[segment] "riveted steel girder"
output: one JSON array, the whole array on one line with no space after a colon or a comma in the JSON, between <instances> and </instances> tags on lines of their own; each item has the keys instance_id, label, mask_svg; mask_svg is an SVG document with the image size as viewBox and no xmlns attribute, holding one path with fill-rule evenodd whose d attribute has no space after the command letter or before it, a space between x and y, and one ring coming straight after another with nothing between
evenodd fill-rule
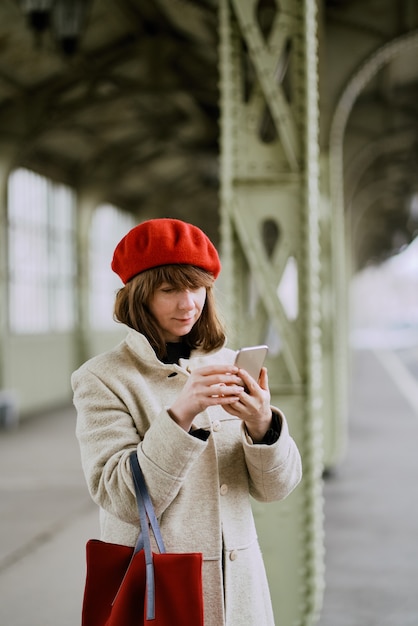
<instances>
[{"instance_id":1,"label":"riveted steel girder","mask_svg":"<svg viewBox=\"0 0 418 626\"><path fill-rule=\"evenodd\" d=\"M304 481L285 502L266 505L254 504L257 527L266 561L276 620L280 626L312 624L316 621L322 599L323 573L321 410L322 399L320 267L318 220L319 184L316 4L314 0L220 0L221 151L221 233L223 268L220 286L232 347L268 343L270 350L267 363L273 404L284 410L302 455L304 471Z\"/></svg>"}]
</instances>

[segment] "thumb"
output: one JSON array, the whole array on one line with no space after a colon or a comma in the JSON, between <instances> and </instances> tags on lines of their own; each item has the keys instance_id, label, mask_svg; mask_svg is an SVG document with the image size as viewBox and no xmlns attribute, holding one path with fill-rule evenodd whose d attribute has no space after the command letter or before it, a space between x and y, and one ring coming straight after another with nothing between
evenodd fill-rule
<instances>
[{"instance_id":1,"label":"thumb","mask_svg":"<svg viewBox=\"0 0 418 626\"><path fill-rule=\"evenodd\" d=\"M264 367L261 370L259 380L258 382L260 387L265 390L268 390L268 374L267 369L268 368Z\"/></svg>"}]
</instances>

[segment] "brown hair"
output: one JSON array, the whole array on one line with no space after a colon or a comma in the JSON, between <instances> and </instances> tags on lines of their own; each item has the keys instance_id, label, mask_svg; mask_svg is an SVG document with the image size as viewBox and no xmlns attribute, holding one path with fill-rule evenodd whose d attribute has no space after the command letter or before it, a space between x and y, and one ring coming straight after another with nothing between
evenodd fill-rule
<instances>
[{"instance_id":1,"label":"brown hair","mask_svg":"<svg viewBox=\"0 0 418 626\"><path fill-rule=\"evenodd\" d=\"M225 335L224 328L217 314L213 289L214 278L210 273L194 266L181 264L161 266L147 270L135 276L122 288L117 292L114 310L114 319L132 328L145 335L156 352L158 358L163 358L166 354L166 345L159 326L149 308L149 303L157 288L163 283L167 283L180 290L206 287L206 298L202 313L192 329L184 339L191 349L199 347L206 352L213 350L222 346L225 341Z\"/></svg>"}]
</instances>

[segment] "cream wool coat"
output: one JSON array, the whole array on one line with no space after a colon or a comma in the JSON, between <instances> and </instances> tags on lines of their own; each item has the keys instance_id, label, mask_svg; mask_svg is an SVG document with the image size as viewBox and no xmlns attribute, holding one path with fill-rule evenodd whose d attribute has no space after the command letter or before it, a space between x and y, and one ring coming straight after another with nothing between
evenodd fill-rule
<instances>
[{"instance_id":1,"label":"cream wool coat","mask_svg":"<svg viewBox=\"0 0 418 626\"><path fill-rule=\"evenodd\" d=\"M116 348L85 363L72 376L75 406L78 414L76 432L80 445L82 464L90 494L100 508L101 540L134 546L138 533L137 513L128 455L136 448L168 552L202 552L205 613L205 626L274 626L269 590L252 514L249 495L262 502L284 499L301 480L301 460L296 446L289 434L286 420L280 412L282 427L279 439L274 445L253 445L246 435L241 420L229 415L220 407L211 407L195 417L194 426L211 432L206 442L188 434L170 418L167 409L180 391L193 368L213 363L233 363L235 352L225 348L207 355L194 351L189 360L167 365L160 362L145 337L130 329L126 338Z\"/></svg>"}]
</instances>

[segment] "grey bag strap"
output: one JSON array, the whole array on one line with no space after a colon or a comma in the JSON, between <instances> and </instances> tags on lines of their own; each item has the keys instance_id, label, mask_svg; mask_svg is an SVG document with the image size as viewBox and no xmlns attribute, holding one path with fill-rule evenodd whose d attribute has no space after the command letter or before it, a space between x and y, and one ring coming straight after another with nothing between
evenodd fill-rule
<instances>
[{"instance_id":1,"label":"grey bag strap","mask_svg":"<svg viewBox=\"0 0 418 626\"><path fill-rule=\"evenodd\" d=\"M165 553L165 547L162 538L159 526L149 494L146 485L145 479L139 464L136 450L131 453L130 458L132 472L135 488L141 531L140 537L135 548L134 554L137 552L138 544L142 542L145 555L146 571L147 614L146 619L151 620L155 619L155 591L154 568L148 520L161 553Z\"/></svg>"},{"instance_id":2,"label":"grey bag strap","mask_svg":"<svg viewBox=\"0 0 418 626\"><path fill-rule=\"evenodd\" d=\"M148 491L143 473L139 463L136 451L132 451L130 458L132 473L135 488L138 511L141 502L144 504L145 510L160 553L165 553L166 551L154 509ZM135 548L135 554L144 548L143 531L143 527L141 522L141 532L138 538Z\"/></svg>"}]
</instances>

